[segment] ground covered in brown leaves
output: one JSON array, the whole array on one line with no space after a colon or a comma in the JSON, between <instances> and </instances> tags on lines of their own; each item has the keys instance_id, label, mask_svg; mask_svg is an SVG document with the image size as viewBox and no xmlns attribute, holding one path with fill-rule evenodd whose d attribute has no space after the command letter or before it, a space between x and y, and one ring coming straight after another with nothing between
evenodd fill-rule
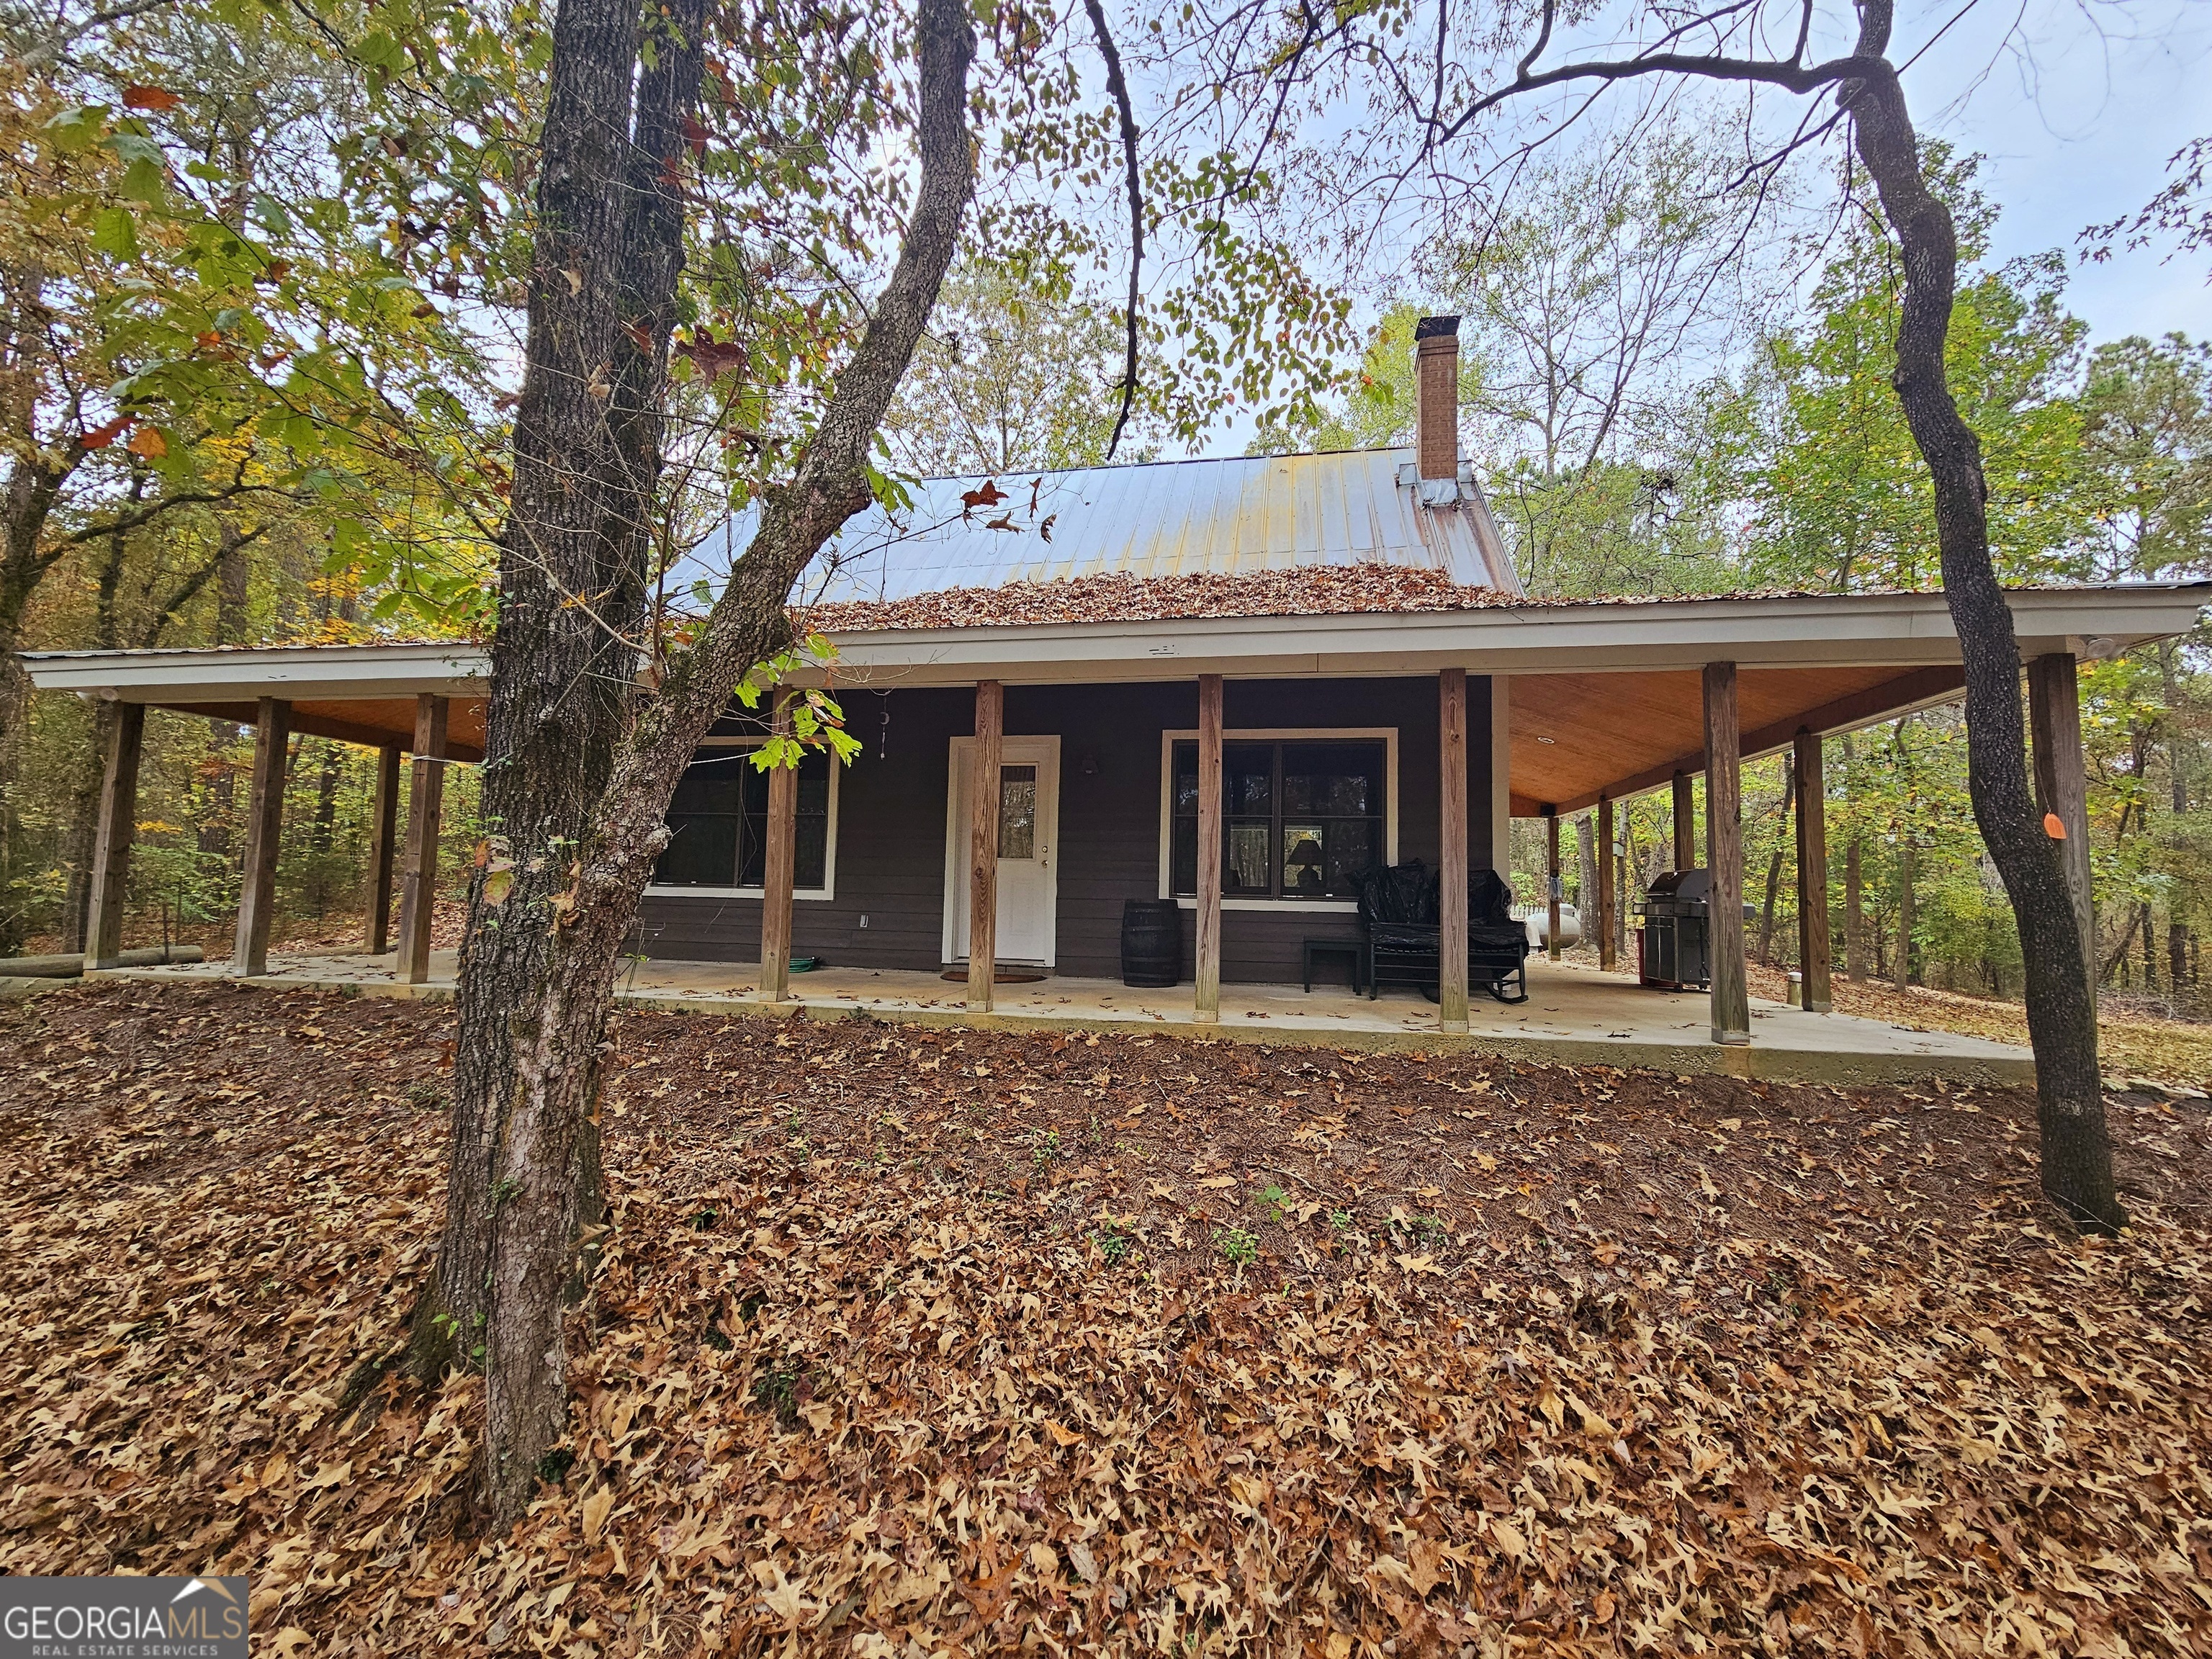
<instances>
[{"instance_id":1,"label":"ground covered in brown leaves","mask_svg":"<svg viewBox=\"0 0 2212 1659\"><path fill-rule=\"evenodd\" d=\"M106 982L0 1010L1 1153L12 1243L0 1303L0 1571L251 1573L258 1653L1080 1653L1935 1652L2182 1653L2212 1649L2212 1420L2206 1407L2209 1123L2203 1102L2117 1098L2112 1108L2134 1227L2117 1243L2072 1241L2036 1200L2031 1103L2010 1091L1792 1088L1723 1079L1214 1043L623 1015L605 1100L613 1227L603 1271L578 1315L574 1461L510 1538L472 1532L466 1474L475 1383L427 1390L362 1364L392 1353L435 1233L451 1026L441 1007L316 994Z\"/></svg>"}]
</instances>

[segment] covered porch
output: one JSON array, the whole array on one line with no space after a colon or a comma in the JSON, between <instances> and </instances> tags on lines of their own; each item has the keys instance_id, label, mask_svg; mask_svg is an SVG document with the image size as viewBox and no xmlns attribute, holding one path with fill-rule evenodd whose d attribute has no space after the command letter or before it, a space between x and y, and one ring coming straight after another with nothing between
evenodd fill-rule
<instances>
[{"instance_id":1,"label":"covered porch","mask_svg":"<svg viewBox=\"0 0 2212 1659\"><path fill-rule=\"evenodd\" d=\"M1362 1033L1363 1040L1543 1042L1680 1066L1690 1048L1763 1048L1800 1031L1803 1053L1887 1051L1901 1062L1927 1054L1866 1034L1814 1041L1828 1013L1826 738L1959 694L1959 647L1940 593L1551 602L1448 589L1443 602L1413 609L902 627L849 605L831 629L836 686L861 731L874 693L899 714L900 750L827 773L810 805L789 769L769 775L758 805L757 860L738 855L716 881L650 890L638 946L647 958L623 994L765 1001L842 1012L876 1006L915 1018L1106 1018L1218 1030ZM97 969L118 959L145 709L155 707L251 721L258 735L243 890L233 962L203 970L434 988L447 976L428 939L443 769L480 756L489 663L480 647L417 645L253 651L57 653L27 659L35 684L123 704L103 790L88 960ZM1468 994L1467 894L1474 871L1505 867L1510 817L1558 819L1593 805L1608 843L1612 804L1656 788L1674 794L1676 866L1711 868L1713 901L1711 993L1658 993L1612 975L1583 988L1566 963L1540 963L1535 982L1569 1001L1504 1010ZM1432 860L1442 879L1439 1004L1372 1004L1285 990L1301 936L1355 930L1355 905L1287 890L1281 822L1273 824L1275 889L1242 898L1223 868L1237 808L1224 801L1224 750L1275 738L1333 744L1370 744L1374 847ZM286 736L295 729L374 746L380 755L376 851L367 871L364 956L296 964L271 959L268 945ZM2075 665L2191 627L2203 595L2198 585L2134 585L2019 592L2010 596L2028 675L2039 796L2065 829L2080 905L2089 899ZM1804 1010L1753 1005L1741 919L1740 769L1746 759L1787 750L1796 760ZM1185 985L1139 993L1109 978L1123 902L1174 900L1188 929ZM1043 951L1010 949L1002 847L1042 867ZM1614 860L1600 858L1596 931L1612 969ZM1032 813L1011 844L1002 819L1012 777ZM1039 986L1006 985L994 969L1036 963L1050 974ZM1705 785L1705 836L1690 834L1692 781ZM723 809L739 840L753 835L749 801ZM409 821L398 823L399 765L411 757ZM1765 1062L1723 1057L1705 1063L1749 1071ZM836 967L794 975L809 955Z\"/></svg>"}]
</instances>

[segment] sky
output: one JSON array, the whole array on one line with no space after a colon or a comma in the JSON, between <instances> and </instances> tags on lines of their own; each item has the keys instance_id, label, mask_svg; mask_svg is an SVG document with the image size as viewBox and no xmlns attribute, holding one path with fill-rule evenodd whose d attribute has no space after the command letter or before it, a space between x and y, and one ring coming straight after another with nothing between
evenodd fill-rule
<instances>
[{"instance_id":1,"label":"sky","mask_svg":"<svg viewBox=\"0 0 2212 1659\"><path fill-rule=\"evenodd\" d=\"M1994 252L2003 258L2074 245L2084 227L2134 213L2167 181L2166 161L2190 139L2212 131L2212 6L2203 0L2148 0L2130 6L2039 0L2004 10L1984 0L1906 72L1906 94L1923 129L1988 158L1983 182L2002 210ZM2180 330L2197 338L2212 334L2212 260L2201 254L2163 261L2169 247L2116 252L2107 264L2077 264L2069 287L2069 307L2090 325L2094 340ZM1904 8L1899 44L1909 56L1956 8L1916 5ZM2012 43L1992 46L1992 38L2019 16Z\"/></svg>"},{"instance_id":2,"label":"sky","mask_svg":"<svg viewBox=\"0 0 2212 1659\"><path fill-rule=\"evenodd\" d=\"M2085 228L2134 215L2167 182L2167 161L2191 139L2212 133L2212 0L1976 0L1961 13L1962 0L1899 0L1893 59L1913 59L1905 75L1908 100L1919 130L1985 158L1978 182L2001 210L1992 252L2000 260L2058 247L2069 252L2069 307L2089 325L2091 343L2135 334L2212 336L2212 254L2172 256L2170 244L2131 252L2121 244L2102 264L2074 258ZM1203 435L1193 453L1241 454L1255 428L1243 411ZM1848 6L1825 0L1824 29L1849 40Z\"/></svg>"}]
</instances>

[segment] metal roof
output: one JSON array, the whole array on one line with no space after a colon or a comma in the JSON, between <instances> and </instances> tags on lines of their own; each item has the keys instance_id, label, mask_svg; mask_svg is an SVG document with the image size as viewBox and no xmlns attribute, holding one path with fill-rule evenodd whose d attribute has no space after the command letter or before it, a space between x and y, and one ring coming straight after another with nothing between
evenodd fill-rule
<instances>
[{"instance_id":1,"label":"metal roof","mask_svg":"<svg viewBox=\"0 0 2212 1659\"><path fill-rule=\"evenodd\" d=\"M1471 466L1462 461L1458 481L1416 482L1410 447L1308 454L1229 458L923 481L908 485L909 505L894 513L875 506L853 520L802 580L794 597L804 603L899 599L957 588L985 588L1124 572L1143 577L1249 572L1373 562L1441 570L1456 583L1517 593L1520 587ZM753 514L737 514L686 556L671 578L677 589L702 579L713 591L751 533ZM1004 497L977 507L963 501L988 483Z\"/></svg>"}]
</instances>

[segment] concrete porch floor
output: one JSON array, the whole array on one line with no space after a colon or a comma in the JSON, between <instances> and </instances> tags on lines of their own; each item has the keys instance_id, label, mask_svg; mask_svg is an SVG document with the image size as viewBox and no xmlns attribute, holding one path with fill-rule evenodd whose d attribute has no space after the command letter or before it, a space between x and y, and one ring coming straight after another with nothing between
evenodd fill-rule
<instances>
[{"instance_id":1,"label":"concrete porch floor","mask_svg":"<svg viewBox=\"0 0 2212 1659\"><path fill-rule=\"evenodd\" d=\"M1976 1038L1903 1028L1840 1013L1813 1014L1754 997L1753 1044L1726 1048L1712 1043L1705 995L1646 990L1627 977L1534 957L1529 963L1529 1001L1507 1007L1477 992L1468 1036L1444 1036L1434 1006L1412 991L1391 990L1372 1003L1337 981L1306 994L1298 986L1224 984L1218 1025L1194 1021L1189 986L1145 991L1110 980L1050 976L1036 983L999 985L994 1013L969 1016L963 986L928 973L830 966L792 976L790 1000L774 1006L758 1000L755 964L649 961L626 967L615 985L619 1002L661 1010L830 1018L874 1016L924 1024L1133 1031L1358 1049L1471 1049L1560 1064L1606 1064L1814 1082L1881 1082L1932 1077L1976 1084L2032 1083L2034 1064L2027 1050ZM394 957L343 953L270 956L269 973L253 984L349 990L352 994L451 998L455 953L434 952L429 982L411 988L396 981ZM193 981L228 977L226 962L113 971L107 976Z\"/></svg>"}]
</instances>

